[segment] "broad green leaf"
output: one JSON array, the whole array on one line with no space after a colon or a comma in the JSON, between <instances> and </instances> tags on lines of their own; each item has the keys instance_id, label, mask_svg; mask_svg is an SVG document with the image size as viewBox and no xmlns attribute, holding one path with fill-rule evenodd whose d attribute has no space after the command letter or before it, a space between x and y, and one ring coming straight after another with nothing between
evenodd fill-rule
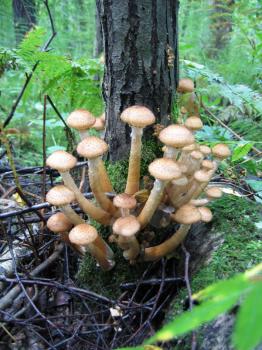
<instances>
[{"instance_id":1,"label":"broad green leaf","mask_svg":"<svg viewBox=\"0 0 262 350\"><path fill-rule=\"evenodd\" d=\"M233 162L237 161L241 159L245 156L246 156L253 146L253 143L245 143L247 144L242 144L237 146L234 150L232 156L232 160Z\"/></svg>"},{"instance_id":2,"label":"broad green leaf","mask_svg":"<svg viewBox=\"0 0 262 350\"><path fill-rule=\"evenodd\" d=\"M238 350L251 350L253 349L262 342L262 282L260 282L255 284L252 290L248 294L242 304L238 313L234 331L233 336L233 343Z\"/></svg>"}]
</instances>

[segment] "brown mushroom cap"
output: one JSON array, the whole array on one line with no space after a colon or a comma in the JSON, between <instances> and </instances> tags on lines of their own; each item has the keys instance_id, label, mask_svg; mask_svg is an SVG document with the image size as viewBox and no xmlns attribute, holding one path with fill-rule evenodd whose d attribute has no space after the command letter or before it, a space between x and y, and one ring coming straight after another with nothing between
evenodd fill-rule
<instances>
[{"instance_id":1,"label":"brown mushroom cap","mask_svg":"<svg viewBox=\"0 0 262 350\"><path fill-rule=\"evenodd\" d=\"M201 217L201 221L205 222L209 222L211 221L213 217L212 213L210 209L206 207L198 207L198 211L199 211Z\"/></svg>"},{"instance_id":2,"label":"brown mushroom cap","mask_svg":"<svg viewBox=\"0 0 262 350\"><path fill-rule=\"evenodd\" d=\"M124 237L129 237L135 235L140 229L140 224L138 220L133 216L132 215L128 216L119 218L114 222L113 227L113 232L119 235L126 236Z\"/></svg>"},{"instance_id":3,"label":"brown mushroom cap","mask_svg":"<svg viewBox=\"0 0 262 350\"><path fill-rule=\"evenodd\" d=\"M55 169L59 171L60 172L64 172L68 171L73 168L76 164L77 163L77 159L69 153L65 151L61 150L59 150L54 152L47 158L46 163L46 165L53 169Z\"/></svg>"},{"instance_id":4,"label":"brown mushroom cap","mask_svg":"<svg viewBox=\"0 0 262 350\"><path fill-rule=\"evenodd\" d=\"M174 125L170 125L162 130L159 135L159 138L161 142L168 146L180 148L191 144L194 143L194 137L190 130L184 126L183 125L173 124Z\"/></svg>"},{"instance_id":5,"label":"brown mushroom cap","mask_svg":"<svg viewBox=\"0 0 262 350\"><path fill-rule=\"evenodd\" d=\"M212 152L215 157L222 160L230 156L231 154L231 152L229 148L226 144L217 144L212 148Z\"/></svg>"},{"instance_id":6,"label":"brown mushroom cap","mask_svg":"<svg viewBox=\"0 0 262 350\"><path fill-rule=\"evenodd\" d=\"M69 240L74 244L81 246L85 246L89 244L94 242L98 236L98 232L97 232L96 228L88 224L79 224L72 229L69 234Z\"/></svg>"},{"instance_id":7,"label":"brown mushroom cap","mask_svg":"<svg viewBox=\"0 0 262 350\"><path fill-rule=\"evenodd\" d=\"M184 78L179 80L179 84L177 88L177 91L181 93L186 93L193 92L194 90L194 83L191 79L187 78Z\"/></svg>"},{"instance_id":8,"label":"brown mushroom cap","mask_svg":"<svg viewBox=\"0 0 262 350\"><path fill-rule=\"evenodd\" d=\"M208 198L214 199L221 198L223 194L223 193L219 187L211 187L207 189L206 188L205 192Z\"/></svg>"},{"instance_id":9,"label":"brown mushroom cap","mask_svg":"<svg viewBox=\"0 0 262 350\"><path fill-rule=\"evenodd\" d=\"M199 170L194 173L194 178L197 182L201 183L205 183L210 181L210 176L206 171L202 170Z\"/></svg>"},{"instance_id":10,"label":"brown mushroom cap","mask_svg":"<svg viewBox=\"0 0 262 350\"><path fill-rule=\"evenodd\" d=\"M181 206L174 214L171 214L171 218L177 222L181 224L192 224L197 222L201 220L201 215L196 207L192 205L188 204Z\"/></svg>"},{"instance_id":11,"label":"brown mushroom cap","mask_svg":"<svg viewBox=\"0 0 262 350\"><path fill-rule=\"evenodd\" d=\"M193 144L189 144L189 145L183 147L182 150L184 152L189 153L195 150L196 148L196 146L194 142Z\"/></svg>"},{"instance_id":12,"label":"brown mushroom cap","mask_svg":"<svg viewBox=\"0 0 262 350\"><path fill-rule=\"evenodd\" d=\"M199 160L203 159L203 154L199 151L195 150L190 153L191 158L196 159L194 160Z\"/></svg>"},{"instance_id":13,"label":"brown mushroom cap","mask_svg":"<svg viewBox=\"0 0 262 350\"><path fill-rule=\"evenodd\" d=\"M91 159L98 157L102 155L108 151L108 145L101 139L97 137L93 136L89 136L84 139L78 144L77 149L78 154L86 158Z\"/></svg>"},{"instance_id":14,"label":"brown mushroom cap","mask_svg":"<svg viewBox=\"0 0 262 350\"><path fill-rule=\"evenodd\" d=\"M210 154L211 152L211 151L210 147L209 147L205 145L200 145L199 147L199 151L202 153L206 156Z\"/></svg>"},{"instance_id":15,"label":"brown mushroom cap","mask_svg":"<svg viewBox=\"0 0 262 350\"><path fill-rule=\"evenodd\" d=\"M73 111L68 117L66 122L69 127L76 129L80 131L86 130L92 127L94 124L96 120L94 116L88 111L83 109L80 109Z\"/></svg>"},{"instance_id":16,"label":"brown mushroom cap","mask_svg":"<svg viewBox=\"0 0 262 350\"><path fill-rule=\"evenodd\" d=\"M208 160L203 160L201 164L202 168L206 170L212 170L214 167L214 165L212 161Z\"/></svg>"},{"instance_id":17,"label":"brown mushroom cap","mask_svg":"<svg viewBox=\"0 0 262 350\"><path fill-rule=\"evenodd\" d=\"M46 195L46 199L51 205L58 206L66 205L74 201L75 200L75 196L74 192L73 192L65 186L63 185L58 185L50 189Z\"/></svg>"},{"instance_id":18,"label":"brown mushroom cap","mask_svg":"<svg viewBox=\"0 0 262 350\"><path fill-rule=\"evenodd\" d=\"M73 226L72 224L66 216L61 212L58 212L54 214L47 220L47 226L49 230L54 232L55 233L61 233L69 231L72 227Z\"/></svg>"},{"instance_id":19,"label":"brown mushroom cap","mask_svg":"<svg viewBox=\"0 0 262 350\"><path fill-rule=\"evenodd\" d=\"M155 178L159 180L166 181L168 181L181 177L181 171L178 164L176 162L169 158L158 158L160 159L155 159L149 166L149 173Z\"/></svg>"},{"instance_id":20,"label":"brown mushroom cap","mask_svg":"<svg viewBox=\"0 0 262 350\"><path fill-rule=\"evenodd\" d=\"M134 197L130 195L125 193L121 193L121 194L116 195L113 200L113 203L116 207L126 209L132 209L136 207L137 202L135 198L136 197Z\"/></svg>"},{"instance_id":21,"label":"brown mushroom cap","mask_svg":"<svg viewBox=\"0 0 262 350\"><path fill-rule=\"evenodd\" d=\"M200 118L196 116L192 116L188 118L187 119L185 122L185 126L191 130L195 131L201 129L203 126L203 124Z\"/></svg>"},{"instance_id":22,"label":"brown mushroom cap","mask_svg":"<svg viewBox=\"0 0 262 350\"><path fill-rule=\"evenodd\" d=\"M100 118L96 118L95 121L95 122L92 127L94 129L98 131L104 130L105 126L105 122L103 121L101 117Z\"/></svg>"},{"instance_id":23,"label":"brown mushroom cap","mask_svg":"<svg viewBox=\"0 0 262 350\"><path fill-rule=\"evenodd\" d=\"M133 106L132 106L125 109L120 116L121 120L126 123L127 123L132 126L140 128L143 128L154 123L155 121L155 117L151 110L144 106L137 105Z\"/></svg>"}]
</instances>

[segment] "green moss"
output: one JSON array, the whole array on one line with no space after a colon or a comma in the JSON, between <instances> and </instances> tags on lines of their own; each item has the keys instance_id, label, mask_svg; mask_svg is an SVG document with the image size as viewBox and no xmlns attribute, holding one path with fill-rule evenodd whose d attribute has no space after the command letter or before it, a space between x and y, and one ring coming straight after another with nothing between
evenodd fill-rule
<instances>
[{"instance_id":1,"label":"green moss","mask_svg":"<svg viewBox=\"0 0 262 350\"><path fill-rule=\"evenodd\" d=\"M262 248L261 234L254 223L261 221L260 207L255 203L242 198L231 196L224 196L223 198L213 203L211 209L214 214L213 225L213 230L219 233L223 233L224 242L212 255L211 261L194 276L191 282L192 291L194 293L221 279L226 279L239 272L243 271L260 262L261 257L260 254ZM182 289L176 299L173 309L174 314L182 312L183 302L187 296L187 291Z\"/></svg>"}]
</instances>

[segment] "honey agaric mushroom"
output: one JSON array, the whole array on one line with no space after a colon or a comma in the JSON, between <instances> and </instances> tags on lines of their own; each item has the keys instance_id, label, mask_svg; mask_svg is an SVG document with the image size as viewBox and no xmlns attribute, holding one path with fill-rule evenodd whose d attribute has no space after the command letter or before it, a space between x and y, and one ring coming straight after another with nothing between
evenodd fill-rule
<instances>
[{"instance_id":1,"label":"honey agaric mushroom","mask_svg":"<svg viewBox=\"0 0 262 350\"><path fill-rule=\"evenodd\" d=\"M76 199L74 192L70 190L70 189L63 185L58 185L50 189L46 195L46 199L50 204L60 208L63 213L65 214L72 224L77 225L85 222L84 221L71 207L70 204L71 203Z\"/></svg>"},{"instance_id":2,"label":"honey agaric mushroom","mask_svg":"<svg viewBox=\"0 0 262 350\"><path fill-rule=\"evenodd\" d=\"M140 229L140 224L138 220L133 215L129 215L124 217L118 218L113 225L113 232L119 236L117 240L118 246L124 250L123 256L127 260L134 260L138 256L140 251L140 247L138 242L135 236Z\"/></svg>"},{"instance_id":3,"label":"honey agaric mushroom","mask_svg":"<svg viewBox=\"0 0 262 350\"><path fill-rule=\"evenodd\" d=\"M190 204L197 206L202 206L208 204L209 202L222 197L223 193L219 187L210 187L205 190L206 198L194 199L193 198L190 202Z\"/></svg>"},{"instance_id":4,"label":"honey agaric mushroom","mask_svg":"<svg viewBox=\"0 0 262 350\"><path fill-rule=\"evenodd\" d=\"M149 166L149 172L155 179L153 188L151 191L146 203L138 217L138 221L140 222L142 229L147 225L161 201L163 194L165 188L169 181L181 177L181 172L179 167L177 163L171 159L167 158L161 158L153 161Z\"/></svg>"},{"instance_id":5,"label":"honey agaric mushroom","mask_svg":"<svg viewBox=\"0 0 262 350\"><path fill-rule=\"evenodd\" d=\"M202 169L205 171L210 171L214 169L214 165L213 161L207 160L203 160L201 164Z\"/></svg>"},{"instance_id":6,"label":"honey agaric mushroom","mask_svg":"<svg viewBox=\"0 0 262 350\"><path fill-rule=\"evenodd\" d=\"M68 237L68 233L72 227L73 225L72 223L65 214L61 212L58 212L49 217L47 221L47 226L49 230L53 232L58 234L61 238L61 240L68 244L70 244L69 238Z\"/></svg>"},{"instance_id":7,"label":"honey agaric mushroom","mask_svg":"<svg viewBox=\"0 0 262 350\"><path fill-rule=\"evenodd\" d=\"M198 130L202 129L203 125L202 120L197 116L191 116L187 118L184 124L190 131L194 133L195 132Z\"/></svg>"},{"instance_id":8,"label":"honey agaric mushroom","mask_svg":"<svg viewBox=\"0 0 262 350\"><path fill-rule=\"evenodd\" d=\"M213 217L212 213L210 209L206 207L199 207L198 209L201 216L201 221L205 222L206 223L210 222L211 221Z\"/></svg>"},{"instance_id":9,"label":"honey agaric mushroom","mask_svg":"<svg viewBox=\"0 0 262 350\"><path fill-rule=\"evenodd\" d=\"M205 145L200 145L199 147L199 151L205 156L207 156L211 154L211 148Z\"/></svg>"},{"instance_id":10,"label":"honey agaric mushroom","mask_svg":"<svg viewBox=\"0 0 262 350\"><path fill-rule=\"evenodd\" d=\"M224 159L230 156L231 154L231 152L229 148L226 144L216 144L212 149L212 154L213 154L216 165L215 169L214 167L214 172L215 172L220 162Z\"/></svg>"},{"instance_id":11,"label":"honey agaric mushroom","mask_svg":"<svg viewBox=\"0 0 262 350\"><path fill-rule=\"evenodd\" d=\"M192 224L197 222L201 220L201 215L197 208L191 205L185 205L177 210L175 214L171 214L171 218L176 222L181 223L179 229L168 239L162 243L156 246L152 247L146 248L144 254L144 261L152 261L157 260L171 253L182 243L186 236Z\"/></svg>"},{"instance_id":12,"label":"honey agaric mushroom","mask_svg":"<svg viewBox=\"0 0 262 350\"><path fill-rule=\"evenodd\" d=\"M194 90L194 83L191 79L187 78L182 78L184 79L180 79L179 82L177 89L178 92L183 93L192 93Z\"/></svg>"},{"instance_id":13,"label":"honey agaric mushroom","mask_svg":"<svg viewBox=\"0 0 262 350\"><path fill-rule=\"evenodd\" d=\"M188 165L187 174L190 175L194 173L195 171L199 170L201 163L204 157L202 153L199 151L195 150L191 152L188 159Z\"/></svg>"},{"instance_id":14,"label":"honey agaric mushroom","mask_svg":"<svg viewBox=\"0 0 262 350\"><path fill-rule=\"evenodd\" d=\"M96 119L89 111L83 109L79 109L74 111L68 116L68 117L66 121L68 126L75 129L79 132L81 139L84 139L87 135L88 137L88 130L94 126Z\"/></svg>"},{"instance_id":15,"label":"honey agaric mushroom","mask_svg":"<svg viewBox=\"0 0 262 350\"><path fill-rule=\"evenodd\" d=\"M86 224L81 224L76 226L70 231L69 236L70 242L78 246L83 255L87 251L94 257L100 266L104 270L110 270L114 267L115 263L113 259L113 253L110 247L106 243L99 235L95 227L85 223Z\"/></svg>"},{"instance_id":16,"label":"honey agaric mushroom","mask_svg":"<svg viewBox=\"0 0 262 350\"><path fill-rule=\"evenodd\" d=\"M132 196L125 193L121 193L121 194L116 195L113 200L113 203L115 207L120 208L121 213L122 217L127 216L130 214L130 210L135 208L137 204L136 198Z\"/></svg>"},{"instance_id":17,"label":"honey agaric mushroom","mask_svg":"<svg viewBox=\"0 0 262 350\"><path fill-rule=\"evenodd\" d=\"M95 197L101 208L113 215L115 214L116 210L112 202L106 195L103 191L101 184L106 180L102 175L100 171L100 162L102 162L101 156L108 151L108 145L101 139L97 137L93 136L87 137L78 144L77 149L78 154L88 159L89 172L88 170L90 186Z\"/></svg>"},{"instance_id":18,"label":"honey agaric mushroom","mask_svg":"<svg viewBox=\"0 0 262 350\"><path fill-rule=\"evenodd\" d=\"M141 154L142 139L143 129L147 126L152 125L155 121L155 117L151 110L145 107L146 106L135 105L124 110L120 116L121 120L126 123L130 125L132 130L131 135L131 146L129 160L129 164L127 181L125 191L125 193L132 195L139 191L140 174Z\"/></svg>"},{"instance_id":19,"label":"honey agaric mushroom","mask_svg":"<svg viewBox=\"0 0 262 350\"><path fill-rule=\"evenodd\" d=\"M66 186L74 192L77 201L84 212L95 220L102 224L107 225L109 224L111 219L110 214L106 212L102 209L94 205L91 201L87 200L78 188L75 183L69 172L76 164L77 161L76 158L67 152L59 150L54 152L48 157L46 162L47 166L57 170L60 174Z\"/></svg>"},{"instance_id":20,"label":"honey agaric mushroom","mask_svg":"<svg viewBox=\"0 0 262 350\"><path fill-rule=\"evenodd\" d=\"M184 126L176 124L172 124L162 130L159 135L159 140L167 146L167 148L164 154L165 159L166 158L176 158L180 149L186 146L190 145L194 143L194 137L190 130Z\"/></svg>"},{"instance_id":21,"label":"honey agaric mushroom","mask_svg":"<svg viewBox=\"0 0 262 350\"><path fill-rule=\"evenodd\" d=\"M105 124L102 118L101 117L97 117L96 119L95 117L95 122L93 126L91 127L94 129L99 132L103 131L105 128Z\"/></svg>"}]
</instances>

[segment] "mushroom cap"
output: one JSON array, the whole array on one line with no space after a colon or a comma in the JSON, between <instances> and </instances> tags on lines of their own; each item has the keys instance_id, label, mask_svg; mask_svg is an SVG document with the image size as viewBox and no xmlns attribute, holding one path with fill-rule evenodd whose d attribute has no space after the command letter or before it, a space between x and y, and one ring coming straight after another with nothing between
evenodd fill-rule
<instances>
[{"instance_id":1,"label":"mushroom cap","mask_svg":"<svg viewBox=\"0 0 262 350\"><path fill-rule=\"evenodd\" d=\"M202 120L199 117L195 116L189 116L191 117L187 118L184 125L191 130L193 130L193 131L201 129L203 126Z\"/></svg>"},{"instance_id":2,"label":"mushroom cap","mask_svg":"<svg viewBox=\"0 0 262 350\"><path fill-rule=\"evenodd\" d=\"M188 204L182 206L173 214L171 214L172 219L181 224L192 224L197 222L201 220L201 215L196 207L192 205Z\"/></svg>"},{"instance_id":3,"label":"mushroom cap","mask_svg":"<svg viewBox=\"0 0 262 350\"><path fill-rule=\"evenodd\" d=\"M155 159L149 166L149 173L155 178L159 180L166 181L168 181L181 177L181 171L178 164L176 162L169 158L158 158L160 159Z\"/></svg>"},{"instance_id":4,"label":"mushroom cap","mask_svg":"<svg viewBox=\"0 0 262 350\"><path fill-rule=\"evenodd\" d=\"M140 229L140 224L136 217L131 215L129 216L127 216L119 218L114 222L113 227L113 232L119 235L121 235L125 237L129 237L135 235Z\"/></svg>"},{"instance_id":5,"label":"mushroom cap","mask_svg":"<svg viewBox=\"0 0 262 350\"><path fill-rule=\"evenodd\" d=\"M215 157L219 159L224 159L230 156L231 154L231 152L229 148L226 144L217 144L212 148L212 152Z\"/></svg>"},{"instance_id":6,"label":"mushroom cap","mask_svg":"<svg viewBox=\"0 0 262 350\"><path fill-rule=\"evenodd\" d=\"M89 111L83 109L80 109L73 111L68 117L66 122L69 127L76 129L80 131L86 130L90 128L94 125L96 119L95 118Z\"/></svg>"},{"instance_id":7,"label":"mushroom cap","mask_svg":"<svg viewBox=\"0 0 262 350\"><path fill-rule=\"evenodd\" d=\"M184 152L190 153L191 152L195 150L196 148L196 146L194 142L193 144L189 144L189 145L183 147L182 150Z\"/></svg>"},{"instance_id":8,"label":"mushroom cap","mask_svg":"<svg viewBox=\"0 0 262 350\"><path fill-rule=\"evenodd\" d=\"M54 152L47 158L46 163L46 165L53 169L55 169L59 171L60 172L64 172L68 171L73 168L76 164L77 163L77 159L69 153L65 151L61 150L58 150Z\"/></svg>"},{"instance_id":9,"label":"mushroom cap","mask_svg":"<svg viewBox=\"0 0 262 350\"><path fill-rule=\"evenodd\" d=\"M125 109L120 116L121 120L126 123L127 123L131 126L137 127L139 128L143 128L154 123L155 121L155 117L151 110L144 106L136 105L135 105Z\"/></svg>"},{"instance_id":10,"label":"mushroom cap","mask_svg":"<svg viewBox=\"0 0 262 350\"><path fill-rule=\"evenodd\" d=\"M180 79L179 82L177 89L178 92L183 93L193 92L194 90L194 83L191 79L187 78L182 78L184 79Z\"/></svg>"},{"instance_id":11,"label":"mushroom cap","mask_svg":"<svg viewBox=\"0 0 262 350\"><path fill-rule=\"evenodd\" d=\"M78 154L86 158L91 159L98 157L102 155L108 151L108 145L101 139L95 136L89 136L84 139L78 144L77 149Z\"/></svg>"},{"instance_id":12,"label":"mushroom cap","mask_svg":"<svg viewBox=\"0 0 262 350\"><path fill-rule=\"evenodd\" d=\"M132 209L136 207L137 202L135 198L136 197L134 197L130 195L125 193L121 193L121 194L116 195L113 200L113 203L116 207L121 208L128 209Z\"/></svg>"},{"instance_id":13,"label":"mushroom cap","mask_svg":"<svg viewBox=\"0 0 262 350\"><path fill-rule=\"evenodd\" d=\"M199 211L201 217L201 221L205 222L207 223L211 221L213 217L213 215L210 209L206 207L198 207L198 211Z\"/></svg>"},{"instance_id":14,"label":"mushroom cap","mask_svg":"<svg viewBox=\"0 0 262 350\"><path fill-rule=\"evenodd\" d=\"M213 199L221 198L223 194L223 193L219 187L210 187L205 190L205 192L208 198L212 199L215 198Z\"/></svg>"},{"instance_id":15,"label":"mushroom cap","mask_svg":"<svg viewBox=\"0 0 262 350\"><path fill-rule=\"evenodd\" d=\"M95 123L93 124L92 128L98 131L104 130L105 126L105 123L101 117L99 117L95 119Z\"/></svg>"},{"instance_id":16,"label":"mushroom cap","mask_svg":"<svg viewBox=\"0 0 262 350\"><path fill-rule=\"evenodd\" d=\"M73 225L69 220L64 213L60 212L58 212L49 217L49 218L47 221L47 226L49 230L54 232L55 233L61 233L69 231L72 227Z\"/></svg>"},{"instance_id":17,"label":"mushroom cap","mask_svg":"<svg viewBox=\"0 0 262 350\"><path fill-rule=\"evenodd\" d=\"M202 168L206 170L212 170L214 167L214 165L212 161L208 160L203 160L201 164Z\"/></svg>"},{"instance_id":18,"label":"mushroom cap","mask_svg":"<svg viewBox=\"0 0 262 350\"><path fill-rule=\"evenodd\" d=\"M63 185L58 185L50 189L46 195L46 199L51 205L58 206L66 205L74 201L75 200L75 196L74 192L70 190L70 189Z\"/></svg>"},{"instance_id":19,"label":"mushroom cap","mask_svg":"<svg viewBox=\"0 0 262 350\"><path fill-rule=\"evenodd\" d=\"M196 160L202 160L203 158L203 154L199 151L195 150L190 153L191 158L195 159Z\"/></svg>"},{"instance_id":20,"label":"mushroom cap","mask_svg":"<svg viewBox=\"0 0 262 350\"><path fill-rule=\"evenodd\" d=\"M194 178L197 182L201 183L205 183L210 181L210 176L206 171L202 170L199 170L194 173Z\"/></svg>"},{"instance_id":21,"label":"mushroom cap","mask_svg":"<svg viewBox=\"0 0 262 350\"><path fill-rule=\"evenodd\" d=\"M81 246L85 246L89 244L94 242L98 236L98 232L97 232L96 228L88 224L79 224L72 229L69 234L69 240L74 244Z\"/></svg>"},{"instance_id":22,"label":"mushroom cap","mask_svg":"<svg viewBox=\"0 0 262 350\"><path fill-rule=\"evenodd\" d=\"M176 186L183 186L187 185L189 181L188 180L186 176L183 176L177 179L172 180L171 183Z\"/></svg>"},{"instance_id":23,"label":"mushroom cap","mask_svg":"<svg viewBox=\"0 0 262 350\"><path fill-rule=\"evenodd\" d=\"M210 147L209 147L205 145L200 145L199 147L199 151L202 153L206 156L210 154L211 152L211 151Z\"/></svg>"},{"instance_id":24,"label":"mushroom cap","mask_svg":"<svg viewBox=\"0 0 262 350\"><path fill-rule=\"evenodd\" d=\"M172 124L165 128L160 132L159 137L160 141L168 146L180 148L191 144L194 143L194 137L190 130L184 126L176 124Z\"/></svg>"}]
</instances>

